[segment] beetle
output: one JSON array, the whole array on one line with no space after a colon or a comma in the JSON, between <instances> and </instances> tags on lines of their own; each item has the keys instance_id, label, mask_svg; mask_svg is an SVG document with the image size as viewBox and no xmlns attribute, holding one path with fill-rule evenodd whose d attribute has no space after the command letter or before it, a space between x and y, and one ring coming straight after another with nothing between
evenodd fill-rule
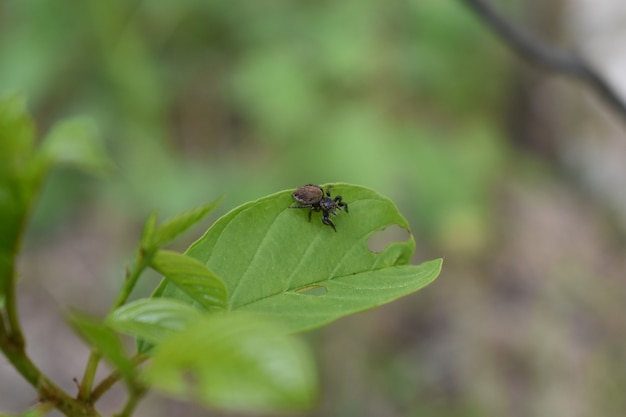
<instances>
[{"instance_id":1,"label":"beetle","mask_svg":"<svg viewBox=\"0 0 626 417\"><path fill-rule=\"evenodd\" d=\"M322 211L322 223L333 228L336 233L336 228L334 223L330 218L331 215L337 215L336 211L344 209L348 214L348 204L342 201L343 197L339 194L333 198L330 193L331 185L327 186L325 191L319 185L311 184L306 184L296 189L291 195L299 205L295 206L291 206L288 208L309 208L308 219L310 223L312 212Z\"/></svg>"}]
</instances>

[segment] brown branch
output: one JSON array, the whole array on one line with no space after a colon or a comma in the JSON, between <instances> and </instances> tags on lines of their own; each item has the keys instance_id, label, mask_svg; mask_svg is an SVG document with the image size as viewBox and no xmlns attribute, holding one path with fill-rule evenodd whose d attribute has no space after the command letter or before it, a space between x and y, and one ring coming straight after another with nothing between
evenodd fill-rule
<instances>
[{"instance_id":1,"label":"brown branch","mask_svg":"<svg viewBox=\"0 0 626 417\"><path fill-rule=\"evenodd\" d=\"M577 79L590 87L626 122L626 103L604 79L581 57L574 53L569 53L550 47L527 31L513 23L497 11L487 2L483 0L461 0L471 9L504 41L516 52L529 61L554 72L570 76Z\"/></svg>"}]
</instances>

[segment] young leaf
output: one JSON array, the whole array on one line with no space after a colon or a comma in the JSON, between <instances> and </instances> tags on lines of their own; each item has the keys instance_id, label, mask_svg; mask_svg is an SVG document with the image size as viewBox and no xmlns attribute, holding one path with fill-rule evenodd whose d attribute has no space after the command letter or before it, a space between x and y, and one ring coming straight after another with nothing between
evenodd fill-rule
<instances>
[{"instance_id":1,"label":"young leaf","mask_svg":"<svg viewBox=\"0 0 626 417\"><path fill-rule=\"evenodd\" d=\"M106 175L112 170L114 166L101 142L94 122L88 118L79 117L59 122L43 140L41 152L45 159L54 164L62 164L71 165L93 174Z\"/></svg>"},{"instance_id":2,"label":"young leaf","mask_svg":"<svg viewBox=\"0 0 626 417\"><path fill-rule=\"evenodd\" d=\"M160 250L155 253L151 260L151 266L160 273L166 276L166 279L173 283L186 295L205 309L209 311L222 311L226 309L227 297L226 289L223 281L214 274L202 263L195 259L188 256L169 251Z\"/></svg>"},{"instance_id":3,"label":"young leaf","mask_svg":"<svg viewBox=\"0 0 626 417\"><path fill-rule=\"evenodd\" d=\"M93 347L117 368L127 381L132 381L134 373L134 367L132 363L125 353L120 340L113 330L104 326L95 319L79 313L72 313L69 317L69 321L72 326L77 332L89 345Z\"/></svg>"},{"instance_id":4,"label":"young leaf","mask_svg":"<svg viewBox=\"0 0 626 417\"><path fill-rule=\"evenodd\" d=\"M220 198L212 202L195 208L181 213L167 220L152 233L152 239L148 247L152 247L156 248L164 245L170 242L200 221L220 203L221 199Z\"/></svg>"},{"instance_id":5,"label":"young leaf","mask_svg":"<svg viewBox=\"0 0 626 417\"><path fill-rule=\"evenodd\" d=\"M157 388L176 396L197 401L209 406L232 410L262 412L285 410L308 407L312 404L316 387L316 378L311 357L304 344L274 324L249 315L235 314L222 314L206 316L191 325L185 330L165 340L155 348L153 360L145 375L148 382Z\"/></svg>"},{"instance_id":6,"label":"young leaf","mask_svg":"<svg viewBox=\"0 0 626 417\"><path fill-rule=\"evenodd\" d=\"M199 318L203 314L198 309L180 301L162 298L160 299L141 299L127 304L115 310L107 318L104 324L119 332L128 334L151 343L157 343L169 336L186 328L188 324Z\"/></svg>"},{"instance_id":7,"label":"young leaf","mask_svg":"<svg viewBox=\"0 0 626 417\"><path fill-rule=\"evenodd\" d=\"M50 412L49 408L46 403L46 406L42 407L41 405L36 407L32 409L30 409L20 414L10 414L0 413L0 417L42 417Z\"/></svg>"},{"instance_id":8,"label":"young leaf","mask_svg":"<svg viewBox=\"0 0 626 417\"><path fill-rule=\"evenodd\" d=\"M7 99L0 100L0 182L6 181L23 176L24 172L28 170L34 150L34 142L35 130L34 123L27 111L25 101L22 96L18 95Z\"/></svg>"},{"instance_id":9,"label":"young leaf","mask_svg":"<svg viewBox=\"0 0 626 417\"><path fill-rule=\"evenodd\" d=\"M321 213L314 213L309 223L307 209L290 209L294 202L288 190L239 206L219 219L206 234L189 248L188 255L202 262L225 282L229 296L228 310L242 310L274 316L286 322L292 331L306 330L325 324L343 316L377 306L416 291L434 280L440 271L441 259L414 266L407 264L413 253L415 245L412 235L407 241L392 243L379 253L368 250L367 241L374 233L394 224L408 231L408 223L391 201L370 189L346 184L337 184L332 188L333 196L342 195L349 208L349 213L341 211L333 219L338 232L321 223ZM164 281L154 294L158 296L181 298L173 286ZM314 293L307 291L314 287L321 291Z\"/></svg>"},{"instance_id":10,"label":"young leaf","mask_svg":"<svg viewBox=\"0 0 626 417\"><path fill-rule=\"evenodd\" d=\"M1 298L9 281L13 276L13 262L18 249L21 235L31 203L38 190L42 172L34 157L34 123L26 109L24 97L15 96L0 101L0 273L0 296Z\"/></svg>"},{"instance_id":11,"label":"young leaf","mask_svg":"<svg viewBox=\"0 0 626 417\"><path fill-rule=\"evenodd\" d=\"M157 226L156 227L157 219L157 212L152 212L147 219L144 225L141 237L141 247L145 250L149 250L156 249L156 246L153 246L154 236L155 231Z\"/></svg>"}]
</instances>

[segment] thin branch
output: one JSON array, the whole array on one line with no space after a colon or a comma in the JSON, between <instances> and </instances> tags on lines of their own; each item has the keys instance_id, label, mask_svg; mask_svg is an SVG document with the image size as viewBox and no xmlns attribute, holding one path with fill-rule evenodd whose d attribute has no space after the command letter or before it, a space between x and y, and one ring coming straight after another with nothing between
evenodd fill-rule
<instances>
[{"instance_id":1,"label":"thin branch","mask_svg":"<svg viewBox=\"0 0 626 417\"><path fill-rule=\"evenodd\" d=\"M115 370L104 379L95 387L91 393L90 398L93 403L97 402L103 394L107 392L113 385L119 381L123 377L119 371Z\"/></svg>"},{"instance_id":2,"label":"thin branch","mask_svg":"<svg viewBox=\"0 0 626 417\"><path fill-rule=\"evenodd\" d=\"M461 0L469 7L516 52L529 61L552 71L576 78L594 90L608 105L612 107L621 118L626 121L626 103L604 79L581 57L574 53L567 53L549 46L519 26L515 24L498 12L487 2L483 0Z\"/></svg>"},{"instance_id":3,"label":"thin branch","mask_svg":"<svg viewBox=\"0 0 626 417\"><path fill-rule=\"evenodd\" d=\"M25 344L18 313L17 304L15 267L13 257L10 261L9 266L11 273L5 285L4 291L5 297L5 305L8 328L8 333L13 344L17 346L18 348L23 350Z\"/></svg>"},{"instance_id":4,"label":"thin branch","mask_svg":"<svg viewBox=\"0 0 626 417\"><path fill-rule=\"evenodd\" d=\"M7 332L5 326L0 326L0 349L9 361L14 367L24 378L28 382L38 391L39 399L41 403L49 403L66 415L98 416L97 412L88 404L83 404L72 398L43 374L26 354L22 341L15 342Z\"/></svg>"},{"instance_id":5,"label":"thin branch","mask_svg":"<svg viewBox=\"0 0 626 417\"><path fill-rule=\"evenodd\" d=\"M121 379L122 375L118 370L115 370L98 384L91 393L90 398L94 403L98 401L102 395L106 392L117 382ZM136 367L150 358L147 356L138 354L131 358L131 361Z\"/></svg>"},{"instance_id":6,"label":"thin branch","mask_svg":"<svg viewBox=\"0 0 626 417\"><path fill-rule=\"evenodd\" d=\"M130 417L133 413L139 402L142 399L146 392L146 388L142 387L137 387L130 392L126 403L120 413L114 415L114 417Z\"/></svg>"},{"instance_id":7,"label":"thin branch","mask_svg":"<svg viewBox=\"0 0 626 417\"><path fill-rule=\"evenodd\" d=\"M11 275L5 285L5 311L0 310L0 350L17 371L29 383L37 390L40 402L44 404L50 404L66 415L72 415L97 416L97 412L88 404L83 404L72 398L63 390L42 373L27 354L25 348L25 343L18 315L15 282L14 262L12 258L10 266Z\"/></svg>"},{"instance_id":8,"label":"thin branch","mask_svg":"<svg viewBox=\"0 0 626 417\"><path fill-rule=\"evenodd\" d=\"M90 395L98 365L101 358L101 356L96 350L92 350L87 363L83 376L82 381L79 385L78 399L82 401L89 401L93 403L94 401L90 396Z\"/></svg>"},{"instance_id":9,"label":"thin branch","mask_svg":"<svg viewBox=\"0 0 626 417\"><path fill-rule=\"evenodd\" d=\"M127 269L125 281L112 306L110 312L123 305L127 300L135 286L140 276L147 267L154 252L152 251L146 252L141 246L137 252L136 258L133 263L131 268ZM86 401L93 401L91 396L95 376L101 356L97 351L92 350L80 385L79 398Z\"/></svg>"}]
</instances>

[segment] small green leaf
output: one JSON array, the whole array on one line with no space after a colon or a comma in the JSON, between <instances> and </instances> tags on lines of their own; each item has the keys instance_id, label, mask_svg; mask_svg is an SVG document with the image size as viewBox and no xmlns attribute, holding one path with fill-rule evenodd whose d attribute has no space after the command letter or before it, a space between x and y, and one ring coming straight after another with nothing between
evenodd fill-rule
<instances>
[{"instance_id":1,"label":"small green leaf","mask_svg":"<svg viewBox=\"0 0 626 417\"><path fill-rule=\"evenodd\" d=\"M149 250L156 249L152 242L154 241L154 235L156 228L157 216L157 212L152 212L147 219L144 226L141 237L141 247L145 249L145 250Z\"/></svg>"},{"instance_id":2,"label":"small green leaf","mask_svg":"<svg viewBox=\"0 0 626 417\"><path fill-rule=\"evenodd\" d=\"M4 179L9 175L13 176L18 175L30 164L34 149L34 144L35 128L34 123L26 108L26 102L23 96L18 95L0 100L0 178Z\"/></svg>"},{"instance_id":3,"label":"small green leaf","mask_svg":"<svg viewBox=\"0 0 626 417\"><path fill-rule=\"evenodd\" d=\"M342 195L350 212L340 211L333 219L338 232L321 223L321 213L314 213L309 223L307 209L290 209L294 202L291 195L292 190L284 191L238 207L221 218L197 241L188 250L188 255L199 260L224 281L229 295L228 310L243 310L272 316L287 323L292 331L303 331L328 323L343 316L375 307L416 291L434 280L439 273L442 260L436 260L419 265L408 265L416 246L412 235L405 241L393 242L376 254L368 248L368 241L373 234L392 225L408 230L408 223L391 201L371 189L347 184L336 184L332 189L332 196ZM156 291L155 296L183 298L173 286L164 281Z\"/></svg>"},{"instance_id":4,"label":"small green leaf","mask_svg":"<svg viewBox=\"0 0 626 417\"><path fill-rule=\"evenodd\" d=\"M226 309L227 297L226 289L223 281L214 274L202 263L195 259L188 256L169 251L160 250L151 258L151 266L166 277L166 280L175 284L177 288L187 295L189 299L194 301L209 311L222 311Z\"/></svg>"},{"instance_id":5,"label":"small green leaf","mask_svg":"<svg viewBox=\"0 0 626 417\"><path fill-rule=\"evenodd\" d=\"M34 146L35 130L34 123L26 109L25 99L20 94L0 101L0 296L4 291L9 280L13 278L13 261L18 249L21 234L32 202L38 190L43 171L34 157Z\"/></svg>"},{"instance_id":6,"label":"small green leaf","mask_svg":"<svg viewBox=\"0 0 626 417\"><path fill-rule=\"evenodd\" d=\"M160 247L170 242L200 221L218 205L221 200L221 198L210 203L181 213L167 220L154 231L149 247Z\"/></svg>"},{"instance_id":7,"label":"small green leaf","mask_svg":"<svg viewBox=\"0 0 626 417\"><path fill-rule=\"evenodd\" d=\"M54 164L62 164L71 165L97 175L107 175L113 170L114 164L109 158L100 140L95 123L91 119L81 117L71 119L59 122L44 139L41 152L45 159Z\"/></svg>"},{"instance_id":8,"label":"small green leaf","mask_svg":"<svg viewBox=\"0 0 626 417\"><path fill-rule=\"evenodd\" d=\"M105 324L115 330L152 343L157 343L174 333L182 331L191 322L198 319L202 313L196 308L177 300L162 298L158 299L142 299L127 304L115 310L107 317Z\"/></svg>"},{"instance_id":9,"label":"small green leaf","mask_svg":"<svg viewBox=\"0 0 626 417\"><path fill-rule=\"evenodd\" d=\"M42 410L40 410L37 408L31 409L24 412L20 414L14 414L0 413L0 417L41 417L49 413L49 409L47 407Z\"/></svg>"},{"instance_id":10,"label":"small green leaf","mask_svg":"<svg viewBox=\"0 0 626 417\"><path fill-rule=\"evenodd\" d=\"M31 409L33 410L28 410L19 416L22 417L40 417L46 414L47 414L47 409L46 411L42 411L35 409ZM6 416L9 417L9 415Z\"/></svg>"},{"instance_id":11,"label":"small green leaf","mask_svg":"<svg viewBox=\"0 0 626 417\"><path fill-rule=\"evenodd\" d=\"M44 402L36 405L31 408L32 409L27 410L21 414L17 415L9 414L0 414L0 417L42 417L46 415L50 414L51 406L49 403Z\"/></svg>"},{"instance_id":12,"label":"small green leaf","mask_svg":"<svg viewBox=\"0 0 626 417\"><path fill-rule=\"evenodd\" d=\"M309 407L315 398L316 378L311 356L304 344L293 336L287 335L284 330L270 322L239 313L235 314L209 315L192 324L185 330L165 340L155 348L153 360L146 373L147 381L155 387L178 397L198 401L208 406L232 410L262 412L296 409Z\"/></svg>"},{"instance_id":13,"label":"small green leaf","mask_svg":"<svg viewBox=\"0 0 626 417\"><path fill-rule=\"evenodd\" d=\"M13 270L14 254L9 250L2 248L0 251L0 312L4 308L6 301L6 287L10 279L15 279Z\"/></svg>"},{"instance_id":14,"label":"small green leaf","mask_svg":"<svg viewBox=\"0 0 626 417\"><path fill-rule=\"evenodd\" d=\"M121 342L116 333L112 330L104 326L95 319L79 313L74 312L69 317L69 322L77 332L88 344L94 348L108 360L117 368L127 381L132 381L134 374L134 367L132 363L125 353Z\"/></svg>"}]
</instances>

